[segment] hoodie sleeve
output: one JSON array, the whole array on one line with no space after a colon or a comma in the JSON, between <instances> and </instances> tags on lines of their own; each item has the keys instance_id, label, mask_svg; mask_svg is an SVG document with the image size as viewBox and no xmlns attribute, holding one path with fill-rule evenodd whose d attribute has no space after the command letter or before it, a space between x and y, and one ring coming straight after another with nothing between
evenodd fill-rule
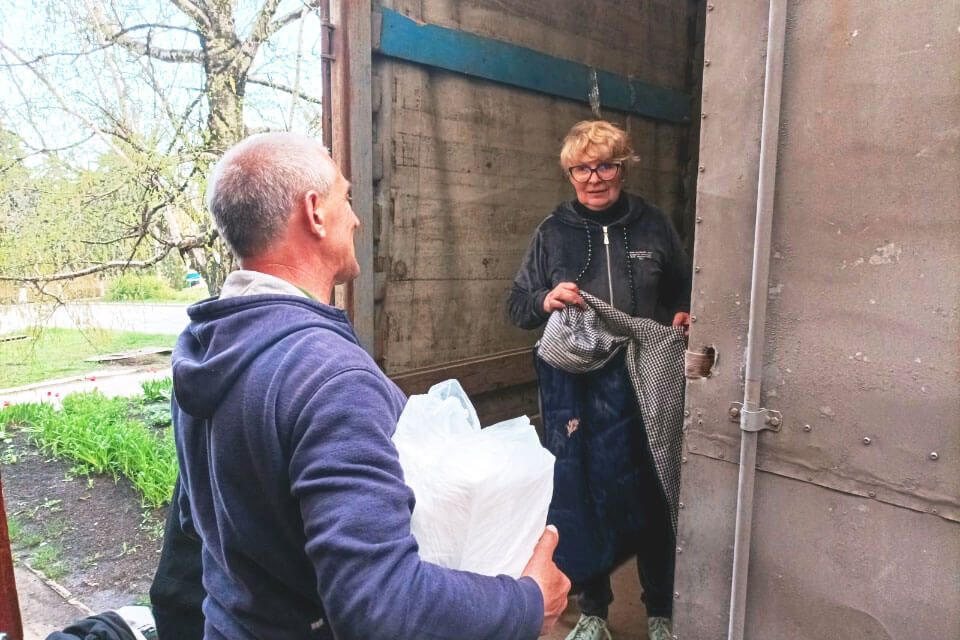
<instances>
[{"instance_id":1,"label":"hoodie sleeve","mask_svg":"<svg viewBox=\"0 0 960 640\"><path fill-rule=\"evenodd\" d=\"M508 312L511 322L516 326L523 329L534 329L545 323L549 316L543 309L543 301L553 286L546 265L546 256L541 225L536 231L529 245L513 283L508 301Z\"/></svg>"},{"instance_id":2,"label":"hoodie sleeve","mask_svg":"<svg viewBox=\"0 0 960 640\"><path fill-rule=\"evenodd\" d=\"M689 312L691 291L691 268L690 261L683 247L679 236L670 221L664 216L668 236L667 263L660 287L660 303L662 308L668 310L671 316L680 311Z\"/></svg>"},{"instance_id":3,"label":"hoodie sleeve","mask_svg":"<svg viewBox=\"0 0 960 640\"><path fill-rule=\"evenodd\" d=\"M391 436L400 409L383 379L365 369L350 369L325 382L305 406L296 425L290 468L292 493L299 503L306 536L306 551L315 569L318 593L335 637L344 639L393 640L399 638L477 640L524 640L536 638L542 625L543 603L539 587L531 578L492 577L445 569L421 560L409 525L415 497L406 485Z\"/></svg>"}]
</instances>

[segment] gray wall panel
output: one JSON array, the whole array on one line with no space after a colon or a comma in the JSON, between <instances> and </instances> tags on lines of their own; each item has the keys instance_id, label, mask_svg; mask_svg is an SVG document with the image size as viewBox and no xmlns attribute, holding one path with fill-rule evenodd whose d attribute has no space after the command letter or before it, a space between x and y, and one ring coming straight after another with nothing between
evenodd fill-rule
<instances>
[{"instance_id":1,"label":"gray wall panel","mask_svg":"<svg viewBox=\"0 0 960 640\"><path fill-rule=\"evenodd\" d=\"M960 638L960 418L960 37L960 2L791 1L789 7L762 405L783 412L783 431L760 435L758 484L750 574L747 638ZM725 638L733 528L739 431L727 414L731 402L741 400L757 175L767 1L715 3L707 18L700 157L696 237L692 346L715 344L721 356L713 378L690 382L680 536L688 536L678 567L681 637ZM765 548L774 537L780 549Z\"/></svg>"}]
</instances>

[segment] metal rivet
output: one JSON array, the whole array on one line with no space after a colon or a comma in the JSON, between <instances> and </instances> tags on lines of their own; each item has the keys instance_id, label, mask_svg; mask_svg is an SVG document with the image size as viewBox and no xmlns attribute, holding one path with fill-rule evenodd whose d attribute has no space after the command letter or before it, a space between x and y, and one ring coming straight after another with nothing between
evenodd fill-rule
<instances>
[{"instance_id":1,"label":"metal rivet","mask_svg":"<svg viewBox=\"0 0 960 640\"><path fill-rule=\"evenodd\" d=\"M939 456L937 452L933 451L929 455L930 460L934 461L938 460Z\"/></svg>"},{"instance_id":2,"label":"metal rivet","mask_svg":"<svg viewBox=\"0 0 960 640\"><path fill-rule=\"evenodd\" d=\"M685 506L683 502L679 502L678 504L678 508L682 509L686 507Z\"/></svg>"},{"instance_id":3,"label":"metal rivet","mask_svg":"<svg viewBox=\"0 0 960 640\"><path fill-rule=\"evenodd\" d=\"M684 412L684 416L688 417L691 415L689 409L685 409Z\"/></svg>"},{"instance_id":4,"label":"metal rivet","mask_svg":"<svg viewBox=\"0 0 960 640\"><path fill-rule=\"evenodd\" d=\"M765 419L765 424L775 427L780 425L780 418L776 416L772 416L768 415Z\"/></svg>"},{"instance_id":5,"label":"metal rivet","mask_svg":"<svg viewBox=\"0 0 960 640\"><path fill-rule=\"evenodd\" d=\"M696 218L696 223L702 223L702 217L698 216Z\"/></svg>"},{"instance_id":6,"label":"metal rivet","mask_svg":"<svg viewBox=\"0 0 960 640\"><path fill-rule=\"evenodd\" d=\"M697 317L696 315L692 315L690 318L691 323L692 322L696 322L697 321Z\"/></svg>"},{"instance_id":7,"label":"metal rivet","mask_svg":"<svg viewBox=\"0 0 960 640\"><path fill-rule=\"evenodd\" d=\"M701 165L699 166L698 167L698 171L702 173L705 172L705 166Z\"/></svg>"},{"instance_id":8,"label":"metal rivet","mask_svg":"<svg viewBox=\"0 0 960 640\"><path fill-rule=\"evenodd\" d=\"M873 491L869 491L868 494L869 497L874 498L876 495L877 494Z\"/></svg>"},{"instance_id":9,"label":"metal rivet","mask_svg":"<svg viewBox=\"0 0 960 640\"><path fill-rule=\"evenodd\" d=\"M807 424L806 423L803 427L803 429L805 432L809 432L813 430L812 429L811 425Z\"/></svg>"},{"instance_id":10,"label":"metal rivet","mask_svg":"<svg viewBox=\"0 0 960 640\"><path fill-rule=\"evenodd\" d=\"M865 445L869 445L873 442L872 441L870 437L865 437L862 439L862 443Z\"/></svg>"},{"instance_id":11,"label":"metal rivet","mask_svg":"<svg viewBox=\"0 0 960 640\"><path fill-rule=\"evenodd\" d=\"M683 548L679 546L676 549L676 553L679 554L683 552Z\"/></svg>"},{"instance_id":12,"label":"metal rivet","mask_svg":"<svg viewBox=\"0 0 960 640\"><path fill-rule=\"evenodd\" d=\"M697 266L695 266L694 271L698 273L700 272L701 268L699 265Z\"/></svg>"},{"instance_id":13,"label":"metal rivet","mask_svg":"<svg viewBox=\"0 0 960 640\"><path fill-rule=\"evenodd\" d=\"M931 511L931 513L936 514L938 514L938 510L935 508L934 507Z\"/></svg>"},{"instance_id":14,"label":"metal rivet","mask_svg":"<svg viewBox=\"0 0 960 640\"><path fill-rule=\"evenodd\" d=\"M707 6L707 10L709 11L713 11L714 9L714 5L712 4L708 4Z\"/></svg>"},{"instance_id":15,"label":"metal rivet","mask_svg":"<svg viewBox=\"0 0 960 640\"><path fill-rule=\"evenodd\" d=\"M739 417L740 413L740 409L735 406L730 408L728 412L730 416L730 417L735 418Z\"/></svg>"},{"instance_id":16,"label":"metal rivet","mask_svg":"<svg viewBox=\"0 0 960 640\"><path fill-rule=\"evenodd\" d=\"M701 113L701 119L707 119L708 115L707 113Z\"/></svg>"},{"instance_id":17,"label":"metal rivet","mask_svg":"<svg viewBox=\"0 0 960 640\"><path fill-rule=\"evenodd\" d=\"M707 60L704 60L704 66L710 66L711 62L709 59L705 59Z\"/></svg>"},{"instance_id":18,"label":"metal rivet","mask_svg":"<svg viewBox=\"0 0 960 640\"><path fill-rule=\"evenodd\" d=\"M674 592L674 597L675 599L679 599L680 595L679 592Z\"/></svg>"}]
</instances>

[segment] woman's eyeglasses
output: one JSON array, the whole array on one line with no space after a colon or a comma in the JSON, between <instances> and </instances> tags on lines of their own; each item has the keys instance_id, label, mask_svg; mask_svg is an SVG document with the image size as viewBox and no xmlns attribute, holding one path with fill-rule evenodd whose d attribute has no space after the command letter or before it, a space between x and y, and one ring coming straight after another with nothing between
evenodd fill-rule
<instances>
[{"instance_id":1,"label":"woman's eyeglasses","mask_svg":"<svg viewBox=\"0 0 960 640\"><path fill-rule=\"evenodd\" d=\"M577 182L582 183L588 182L591 178L592 174L596 173L597 177L602 181L610 180L616 177L621 169L622 163L603 163L594 168L585 165L581 165L570 167L568 171L572 179Z\"/></svg>"}]
</instances>

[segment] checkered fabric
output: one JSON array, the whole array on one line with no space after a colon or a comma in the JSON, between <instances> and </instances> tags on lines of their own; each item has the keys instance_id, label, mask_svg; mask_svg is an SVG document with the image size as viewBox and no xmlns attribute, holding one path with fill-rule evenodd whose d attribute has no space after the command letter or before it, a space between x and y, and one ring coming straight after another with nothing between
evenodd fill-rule
<instances>
[{"instance_id":1,"label":"checkered fabric","mask_svg":"<svg viewBox=\"0 0 960 640\"><path fill-rule=\"evenodd\" d=\"M684 390L684 355L686 343L682 327L666 327L651 319L633 317L616 309L588 293L580 291L588 306L585 310L573 305L551 314L539 344L538 356L552 366L570 373L583 373L599 369L622 348L626 347L626 363L642 416L657 474L669 507L673 529L676 533L680 477Z\"/></svg>"}]
</instances>

